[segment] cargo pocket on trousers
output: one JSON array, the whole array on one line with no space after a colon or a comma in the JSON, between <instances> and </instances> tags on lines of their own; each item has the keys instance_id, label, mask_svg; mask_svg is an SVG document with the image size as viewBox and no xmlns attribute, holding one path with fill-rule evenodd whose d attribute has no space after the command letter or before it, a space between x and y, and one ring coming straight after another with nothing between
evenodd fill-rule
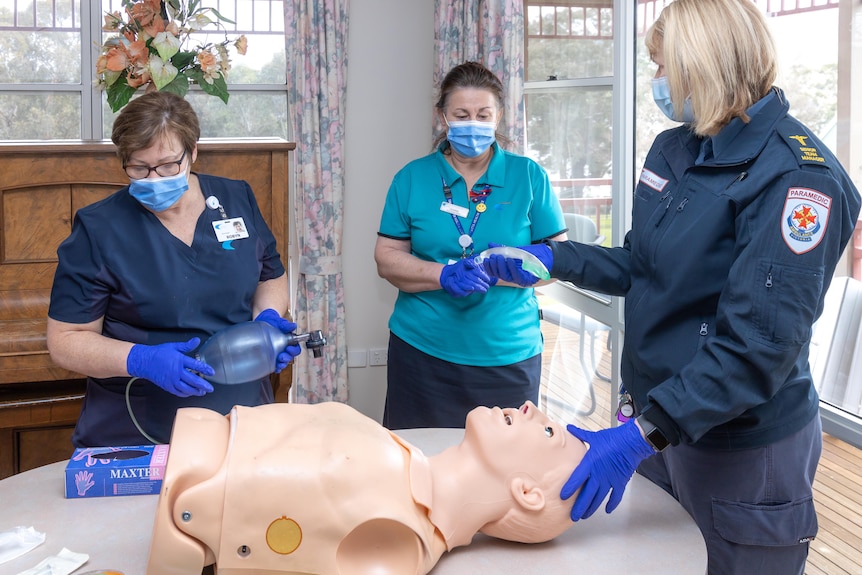
<instances>
[{"instance_id":1,"label":"cargo pocket on trousers","mask_svg":"<svg viewBox=\"0 0 862 575\"><path fill-rule=\"evenodd\" d=\"M814 539L817 532L817 520L812 497L796 501L773 504L751 504L718 499L713 499L712 506L715 530L725 540L735 544L761 546L788 546L808 542Z\"/></svg>"}]
</instances>

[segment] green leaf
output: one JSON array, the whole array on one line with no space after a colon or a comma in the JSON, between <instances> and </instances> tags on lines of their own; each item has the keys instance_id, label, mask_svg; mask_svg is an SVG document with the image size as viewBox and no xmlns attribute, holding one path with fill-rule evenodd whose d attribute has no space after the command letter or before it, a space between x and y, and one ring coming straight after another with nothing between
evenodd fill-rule
<instances>
[{"instance_id":1,"label":"green leaf","mask_svg":"<svg viewBox=\"0 0 862 575\"><path fill-rule=\"evenodd\" d=\"M231 20L224 16L220 13L214 8L210 8L209 10L213 12L218 19L223 22L226 22L231 24L235 24L236 23L232 20Z\"/></svg>"},{"instance_id":2,"label":"green leaf","mask_svg":"<svg viewBox=\"0 0 862 575\"><path fill-rule=\"evenodd\" d=\"M206 81L203 73L198 69L188 71L188 76L207 94L219 97L227 105L229 98L228 88L223 76L221 74L213 80L212 84Z\"/></svg>"},{"instance_id":3,"label":"green leaf","mask_svg":"<svg viewBox=\"0 0 862 575\"><path fill-rule=\"evenodd\" d=\"M160 91L174 93L184 98L189 90L189 78L183 73L179 73L171 82L163 87Z\"/></svg>"},{"instance_id":4,"label":"green leaf","mask_svg":"<svg viewBox=\"0 0 862 575\"><path fill-rule=\"evenodd\" d=\"M196 56L196 52L184 51L180 51L171 58L171 63L180 71L182 71L193 63Z\"/></svg>"},{"instance_id":5,"label":"green leaf","mask_svg":"<svg viewBox=\"0 0 862 575\"><path fill-rule=\"evenodd\" d=\"M107 87L107 101L113 112L116 112L128 103L131 97L137 89L129 86L124 77L122 81L118 81Z\"/></svg>"}]
</instances>

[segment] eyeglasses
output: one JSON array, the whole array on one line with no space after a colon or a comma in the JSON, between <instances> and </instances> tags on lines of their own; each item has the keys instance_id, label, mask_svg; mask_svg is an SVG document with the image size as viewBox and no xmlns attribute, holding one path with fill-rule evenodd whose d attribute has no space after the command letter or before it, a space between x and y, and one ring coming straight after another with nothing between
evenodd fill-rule
<instances>
[{"instance_id":1,"label":"eyeglasses","mask_svg":"<svg viewBox=\"0 0 862 575\"><path fill-rule=\"evenodd\" d=\"M148 178L151 172L155 171L158 176L167 177L174 176L180 173L181 165L186 155L185 149L179 160L172 162L162 164L152 167L141 165L129 165L123 164L123 169L130 178L136 180Z\"/></svg>"}]
</instances>

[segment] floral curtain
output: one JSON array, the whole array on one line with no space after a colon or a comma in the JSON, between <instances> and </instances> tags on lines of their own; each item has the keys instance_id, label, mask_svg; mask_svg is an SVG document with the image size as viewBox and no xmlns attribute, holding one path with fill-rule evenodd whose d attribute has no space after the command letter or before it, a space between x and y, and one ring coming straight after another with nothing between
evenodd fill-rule
<instances>
[{"instance_id":1,"label":"floral curtain","mask_svg":"<svg viewBox=\"0 0 862 575\"><path fill-rule=\"evenodd\" d=\"M293 134L296 141L295 158L296 173L295 207L299 257L297 295L293 317L302 330L321 329L327 339L322 359L315 359L305 349L294 365L294 392L296 402L348 401L342 260L345 98L347 75L347 40L349 0L285 0L284 8L288 82L290 86L288 100Z\"/></svg>"},{"instance_id":2,"label":"floral curtain","mask_svg":"<svg viewBox=\"0 0 862 575\"><path fill-rule=\"evenodd\" d=\"M467 60L479 61L495 73L502 81L505 92L505 111L499 130L511 140L510 150L520 152L524 150L524 101L523 94L524 72L523 62L524 42L524 27L523 0L435 0L435 52L437 60L434 78L436 88L451 68Z\"/></svg>"}]
</instances>

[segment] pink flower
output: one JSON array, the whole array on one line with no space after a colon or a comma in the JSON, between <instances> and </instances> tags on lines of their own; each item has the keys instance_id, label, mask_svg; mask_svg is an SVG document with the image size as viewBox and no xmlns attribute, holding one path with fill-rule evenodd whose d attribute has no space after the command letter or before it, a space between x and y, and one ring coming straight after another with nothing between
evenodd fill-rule
<instances>
[{"instance_id":1,"label":"pink flower","mask_svg":"<svg viewBox=\"0 0 862 575\"><path fill-rule=\"evenodd\" d=\"M105 40L95 66L97 84L107 92L110 105L115 113L126 104L135 89L147 84L147 89L162 89L170 84L172 90L183 96L191 84L199 83L204 92L219 97L227 104L228 98L225 78L231 66L228 48L232 45L242 56L247 53L248 40L244 35L234 40L225 37L223 41L188 47L193 44L192 33L212 24L220 31L225 29L223 22L232 22L211 8L202 7L200 0L123 0L124 11L105 14L103 30L115 33Z\"/></svg>"},{"instance_id":2,"label":"pink flower","mask_svg":"<svg viewBox=\"0 0 862 575\"><path fill-rule=\"evenodd\" d=\"M197 58L200 64L205 80L211 83L213 79L217 77L220 73L218 62L214 54L207 51L202 51L197 53Z\"/></svg>"},{"instance_id":3,"label":"pink flower","mask_svg":"<svg viewBox=\"0 0 862 575\"><path fill-rule=\"evenodd\" d=\"M134 4L127 9L131 20L135 20L140 26L145 27L151 25L155 18L161 20L161 0L143 0Z\"/></svg>"},{"instance_id":4,"label":"pink flower","mask_svg":"<svg viewBox=\"0 0 862 575\"><path fill-rule=\"evenodd\" d=\"M245 35L241 35L235 42L234 44L239 55L245 55L247 51L248 42Z\"/></svg>"}]
</instances>

